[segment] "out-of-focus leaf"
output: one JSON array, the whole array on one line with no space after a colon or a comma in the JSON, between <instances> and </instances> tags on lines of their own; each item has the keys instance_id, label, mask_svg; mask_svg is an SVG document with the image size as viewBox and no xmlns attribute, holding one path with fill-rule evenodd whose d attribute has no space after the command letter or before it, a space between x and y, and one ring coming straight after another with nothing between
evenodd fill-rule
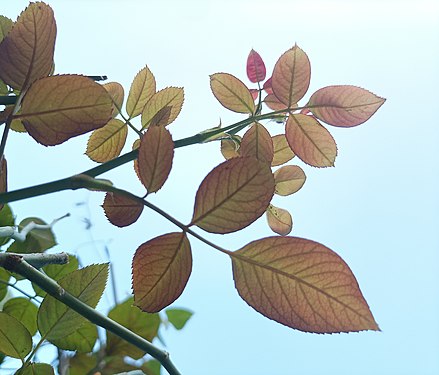
<instances>
[{"instance_id":1,"label":"out-of-focus leaf","mask_svg":"<svg viewBox=\"0 0 439 375\"><path fill-rule=\"evenodd\" d=\"M0 162L0 193L3 193L7 191L7 162L5 157L1 155ZM4 204L0 204L0 209L1 211L4 206ZM0 239L1 242L4 239Z\"/></svg>"},{"instance_id":2,"label":"out-of-focus leaf","mask_svg":"<svg viewBox=\"0 0 439 375\"><path fill-rule=\"evenodd\" d=\"M32 339L31 335L25 326L18 320L14 317L4 312L0 312L0 352L4 353L7 356L15 358L24 359L31 350L32 348Z\"/></svg>"},{"instance_id":3,"label":"out-of-focus leaf","mask_svg":"<svg viewBox=\"0 0 439 375\"><path fill-rule=\"evenodd\" d=\"M142 130L148 127L152 124L158 126L165 126L173 122L178 116L182 108L184 100L184 90L180 87L168 87L161 90L154 94L148 101L144 107L141 118Z\"/></svg>"},{"instance_id":4,"label":"out-of-focus leaf","mask_svg":"<svg viewBox=\"0 0 439 375\"><path fill-rule=\"evenodd\" d=\"M291 108L301 99L302 99L309 87L311 71L309 59L304 51L295 45L293 48L285 52L279 59L274 68L272 78L272 86L273 92L278 99L289 108Z\"/></svg>"},{"instance_id":5,"label":"out-of-focus leaf","mask_svg":"<svg viewBox=\"0 0 439 375\"><path fill-rule=\"evenodd\" d=\"M268 224L272 231L282 236L286 236L291 232L293 224L291 214L286 210L275 206L270 204L266 212L267 220Z\"/></svg>"},{"instance_id":6,"label":"out-of-focus leaf","mask_svg":"<svg viewBox=\"0 0 439 375\"><path fill-rule=\"evenodd\" d=\"M264 82L263 89L268 95L273 94L272 85L272 77L271 77Z\"/></svg>"},{"instance_id":7,"label":"out-of-focus leaf","mask_svg":"<svg viewBox=\"0 0 439 375\"><path fill-rule=\"evenodd\" d=\"M272 198L274 191L274 180L270 166L251 157L243 158L239 157L228 160L217 166L205 177L196 194L193 217L190 225L196 225L206 231L214 233L229 233L245 228L256 220L264 213Z\"/></svg>"},{"instance_id":8,"label":"out-of-focus leaf","mask_svg":"<svg viewBox=\"0 0 439 375\"><path fill-rule=\"evenodd\" d=\"M5 297L7 294L8 285L4 284L9 282L10 274L10 273L6 271L3 267L0 267L0 301L2 301Z\"/></svg>"},{"instance_id":9,"label":"out-of-focus leaf","mask_svg":"<svg viewBox=\"0 0 439 375\"><path fill-rule=\"evenodd\" d=\"M314 117L301 114L295 114L288 117L286 128L286 136L288 143L295 154L303 161L311 166L320 167L325 167L334 166L334 162L337 154L337 147L335 142L328 130L321 125Z\"/></svg>"},{"instance_id":10,"label":"out-of-focus leaf","mask_svg":"<svg viewBox=\"0 0 439 375\"><path fill-rule=\"evenodd\" d=\"M142 136L139 149L138 158L138 169L140 180L149 193L158 191L164 184L168 177L172 167L174 152L174 145L170 132L163 126L150 126L145 134Z\"/></svg>"},{"instance_id":11,"label":"out-of-focus leaf","mask_svg":"<svg viewBox=\"0 0 439 375\"><path fill-rule=\"evenodd\" d=\"M9 105L4 108L4 110L0 111L0 125L5 124L8 119L8 118L12 113L14 109L14 106ZM0 93L0 95L5 95L7 94ZM1 85L0 88L1 90ZM1 84L1 80L0 82Z\"/></svg>"},{"instance_id":12,"label":"out-of-focus leaf","mask_svg":"<svg viewBox=\"0 0 439 375\"><path fill-rule=\"evenodd\" d=\"M0 15L0 43L4 38L7 35L11 29L13 25L13 21L7 17Z\"/></svg>"},{"instance_id":13,"label":"out-of-focus leaf","mask_svg":"<svg viewBox=\"0 0 439 375\"><path fill-rule=\"evenodd\" d=\"M281 165L285 163L294 158L295 154L291 149L287 141L285 134L278 134L280 135L273 136L272 139L274 150L274 155L272 163L272 167Z\"/></svg>"},{"instance_id":14,"label":"out-of-focus leaf","mask_svg":"<svg viewBox=\"0 0 439 375\"><path fill-rule=\"evenodd\" d=\"M40 333L49 341L62 338L74 332L83 325L86 319L50 295L46 295L40 307L37 320ZM59 282L60 286L64 288L68 292L93 308L96 306L104 291L108 274L108 264L95 264L75 271L63 277Z\"/></svg>"},{"instance_id":15,"label":"out-of-focus leaf","mask_svg":"<svg viewBox=\"0 0 439 375\"><path fill-rule=\"evenodd\" d=\"M332 86L323 88L315 92L311 97L307 105L315 117L331 125L342 127L350 127L359 125L368 120L381 106L386 100L362 88L348 85Z\"/></svg>"},{"instance_id":16,"label":"out-of-focus leaf","mask_svg":"<svg viewBox=\"0 0 439 375\"><path fill-rule=\"evenodd\" d=\"M111 223L116 226L121 227L129 226L130 225L137 221L143 211L144 205L127 197L119 195L115 193L110 192L106 194L102 208L103 207L106 216Z\"/></svg>"},{"instance_id":17,"label":"out-of-focus leaf","mask_svg":"<svg viewBox=\"0 0 439 375\"><path fill-rule=\"evenodd\" d=\"M134 300L136 306L147 312L157 312L174 302L182 293L190 276L192 268L192 258L190 244L185 233L169 233L164 235L157 237L143 244L137 249L133 259L132 268Z\"/></svg>"},{"instance_id":18,"label":"out-of-focus leaf","mask_svg":"<svg viewBox=\"0 0 439 375\"><path fill-rule=\"evenodd\" d=\"M119 114L122 107L123 102L124 98L124 91L123 87L120 83L116 82L110 82L103 85L102 85L107 91L112 99L113 103L112 117L114 118Z\"/></svg>"},{"instance_id":19,"label":"out-of-focus leaf","mask_svg":"<svg viewBox=\"0 0 439 375\"><path fill-rule=\"evenodd\" d=\"M247 75L250 81L254 83L260 82L264 80L266 76L266 68L264 63L260 55L256 51L252 49L249 54L247 60L247 64L246 69Z\"/></svg>"},{"instance_id":20,"label":"out-of-focus leaf","mask_svg":"<svg viewBox=\"0 0 439 375\"><path fill-rule=\"evenodd\" d=\"M141 368L146 375L160 375L161 371L160 373L161 366L160 362L156 360L149 360L142 365Z\"/></svg>"},{"instance_id":21,"label":"out-of-focus leaf","mask_svg":"<svg viewBox=\"0 0 439 375\"><path fill-rule=\"evenodd\" d=\"M243 157L254 157L260 161L267 163L270 165L273 159L274 151L272 139L270 134L262 124L258 123L254 123L246 132L243 137L240 148L240 155Z\"/></svg>"},{"instance_id":22,"label":"out-of-focus leaf","mask_svg":"<svg viewBox=\"0 0 439 375\"><path fill-rule=\"evenodd\" d=\"M55 375L54 370L52 366L46 363L28 363L25 368L15 374L24 375Z\"/></svg>"},{"instance_id":23,"label":"out-of-focus leaf","mask_svg":"<svg viewBox=\"0 0 439 375\"><path fill-rule=\"evenodd\" d=\"M298 166L294 165L288 165L280 168L274 172L275 186L275 193L282 196L286 196L294 193L301 189L306 180L305 172Z\"/></svg>"},{"instance_id":24,"label":"out-of-focus leaf","mask_svg":"<svg viewBox=\"0 0 439 375\"><path fill-rule=\"evenodd\" d=\"M88 374L97 364L97 358L91 355L83 353L76 353L73 357L69 359L69 375L81 375Z\"/></svg>"},{"instance_id":25,"label":"out-of-focus leaf","mask_svg":"<svg viewBox=\"0 0 439 375\"><path fill-rule=\"evenodd\" d=\"M322 333L348 332L379 329L359 288L357 281L346 263L334 252L325 246L313 241L292 237L269 237L249 243L241 249L231 254L235 284L239 294L250 306L265 316L289 327L307 332Z\"/></svg>"},{"instance_id":26,"label":"out-of-focus leaf","mask_svg":"<svg viewBox=\"0 0 439 375\"><path fill-rule=\"evenodd\" d=\"M138 72L133 81L131 85L126 105L126 111L130 118L136 117L143 112L145 105L148 101L156 92L156 84L155 77L146 65L143 69Z\"/></svg>"},{"instance_id":27,"label":"out-of-focus leaf","mask_svg":"<svg viewBox=\"0 0 439 375\"><path fill-rule=\"evenodd\" d=\"M190 311L185 309L169 308L165 310L168 320L177 330L181 330L186 324L188 320L192 317L193 313Z\"/></svg>"},{"instance_id":28,"label":"out-of-focus leaf","mask_svg":"<svg viewBox=\"0 0 439 375\"><path fill-rule=\"evenodd\" d=\"M130 364L126 363L123 357L111 357L106 359L105 364L101 371L99 375L143 375L143 373L138 371L138 367Z\"/></svg>"},{"instance_id":29,"label":"out-of-focus leaf","mask_svg":"<svg viewBox=\"0 0 439 375\"><path fill-rule=\"evenodd\" d=\"M87 146L86 154L94 161L102 163L111 160L120 155L121 152L125 144L128 132L127 125L122 121L118 119L111 119L105 126L96 130L91 134Z\"/></svg>"},{"instance_id":30,"label":"out-of-focus leaf","mask_svg":"<svg viewBox=\"0 0 439 375\"><path fill-rule=\"evenodd\" d=\"M210 76L210 84L212 92L219 102L226 108L235 112L253 114L255 110L255 104L252 96L246 85L240 80L231 74L225 73L217 73Z\"/></svg>"},{"instance_id":31,"label":"out-of-focus leaf","mask_svg":"<svg viewBox=\"0 0 439 375\"><path fill-rule=\"evenodd\" d=\"M77 330L65 336L58 339L52 339L51 341L57 348L65 350L76 351L82 353L88 353L92 351L98 337L98 333L96 325L86 320Z\"/></svg>"},{"instance_id":32,"label":"out-of-focus leaf","mask_svg":"<svg viewBox=\"0 0 439 375\"><path fill-rule=\"evenodd\" d=\"M7 301L6 302L3 307L3 311L8 314L14 317L24 325L32 336L36 333L37 329L37 317L38 307L34 304L28 299L23 297L15 297L17 298L12 298Z\"/></svg>"},{"instance_id":33,"label":"out-of-focus leaf","mask_svg":"<svg viewBox=\"0 0 439 375\"><path fill-rule=\"evenodd\" d=\"M8 204L4 204L2 209L0 211L0 227L13 226L15 225L15 219L12 211L9 205ZM0 237L0 246L2 246L8 242L9 242L10 238L4 237Z\"/></svg>"},{"instance_id":34,"label":"out-of-focus leaf","mask_svg":"<svg viewBox=\"0 0 439 375\"><path fill-rule=\"evenodd\" d=\"M235 157L239 157L240 155L240 151L241 137L237 135L236 135L232 137L234 138L222 139L221 142L221 152L225 159L227 160Z\"/></svg>"},{"instance_id":35,"label":"out-of-focus leaf","mask_svg":"<svg viewBox=\"0 0 439 375\"><path fill-rule=\"evenodd\" d=\"M157 335L161 321L161 320L158 314L150 314L143 312L137 307L133 305L134 301L131 296L129 299L117 305L109 312L108 317L115 321L142 337L151 342ZM110 356L119 356L121 357L128 356L134 359L139 359L145 355L145 352L124 340L122 338L107 331L107 340L106 353Z\"/></svg>"},{"instance_id":36,"label":"out-of-focus leaf","mask_svg":"<svg viewBox=\"0 0 439 375\"><path fill-rule=\"evenodd\" d=\"M272 110L275 111L283 110L286 109L286 105L279 101L279 99L273 94L268 94L265 98L263 102ZM293 108L296 107L296 103L292 105Z\"/></svg>"},{"instance_id":37,"label":"out-of-focus leaf","mask_svg":"<svg viewBox=\"0 0 439 375\"><path fill-rule=\"evenodd\" d=\"M42 2L32 3L21 13L13 27L1 42L0 47L0 77L5 83L14 88L21 90L27 88L35 81L40 78L48 76L52 68L56 33L56 24L53 11L49 6Z\"/></svg>"},{"instance_id":38,"label":"out-of-focus leaf","mask_svg":"<svg viewBox=\"0 0 439 375\"><path fill-rule=\"evenodd\" d=\"M113 106L111 97L103 87L85 76L73 75L58 75L41 79L32 84L23 100L21 113L14 116L22 121L29 134L38 142L47 146L60 144L71 138L102 127L110 120Z\"/></svg>"}]
</instances>

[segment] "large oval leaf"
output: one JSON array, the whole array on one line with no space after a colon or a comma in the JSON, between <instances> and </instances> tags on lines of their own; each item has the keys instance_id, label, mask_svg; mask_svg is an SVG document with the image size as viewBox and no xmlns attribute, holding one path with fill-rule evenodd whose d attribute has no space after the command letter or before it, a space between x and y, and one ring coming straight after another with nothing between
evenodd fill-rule
<instances>
[{"instance_id":1,"label":"large oval leaf","mask_svg":"<svg viewBox=\"0 0 439 375\"><path fill-rule=\"evenodd\" d=\"M32 3L23 11L10 31L2 41L0 45L0 78L7 84L15 89L21 90L27 88L37 79L48 76L52 68L56 34L56 24L53 11L49 6L42 2Z\"/></svg>"},{"instance_id":2,"label":"large oval leaf","mask_svg":"<svg viewBox=\"0 0 439 375\"><path fill-rule=\"evenodd\" d=\"M289 108L292 108L299 100L303 98L309 87L311 71L310 64L308 57L304 51L295 45L293 48L285 52L278 60L274 68L272 78L272 86L273 92L278 99Z\"/></svg>"},{"instance_id":3,"label":"large oval leaf","mask_svg":"<svg viewBox=\"0 0 439 375\"><path fill-rule=\"evenodd\" d=\"M292 237L270 237L252 242L241 249L231 254L235 284L239 294L249 305L265 316L285 325L305 332L326 333L347 332L379 329L359 288L357 281L346 263L332 250L314 241Z\"/></svg>"},{"instance_id":4,"label":"large oval leaf","mask_svg":"<svg viewBox=\"0 0 439 375\"><path fill-rule=\"evenodd\" d=\"M337 147L335 142L331 135L316 119L311 116L300 114L290 115L286 124L286 136L288 143L293 151L301 160L310 165L317 167L323 167L334 166L334 162L337 154Z\"/></svg>"},{"instance_id":5,"label":"large oval leaf","mask_svg":"<svg viewBox=\"0 0 439 375\"><path fill-rule=\"evenodd\" d=\"M28 133L38 142L46 146L59 144L71 138L102 127L110 120L113 106L111 97L103 87L87 77L75 75L59 75L41 79L32 84L24 98L21 113L14 117L21 119Z\"/></svg>"},{"instance_id":6,"label":"large oval leaf","mask_svg":"<svg viewBox=\"0 0 439 375\"><path fill-rule=\"evenodd\" d=\"M288 165L280 168L274 172L275 186L275 193L282 196L286 196L294 193L301 189L304 184L306 180L306 176L303 170L299 166L293 165Z\"/></svg>"},{"instance_id":7,"label":"large oval leaf","mask_svg":"<svg viewBox=\"0 0 439 375\"><path fill-rule=\"evenodd\" d=\"M266 163L271 164L273 159L274 151L272 139L270 134L263 125L259 123L254 123L247 131L243 136L240 148L240 155L244 157L253 157L261 161Z\"/></svg>"},{"instance_id":8,"label":"large oval leaf","mask_svg":"<svg viewBox=\"0 0 439 375\"><path fill-rule=\"evenodd\" d=\"M307 105L313 114L321 120L331 125L342 127L350 127L359 125L368 120L380 107L386 100L362 88L348 85L341 86L331 86L323 88L315 92L311 97Z\"/></svg>"},{"instance_id":9,"label":"large oval leaf","mask_svg":"<svg viewBox=\"0 0 439 375\"><path fill-rule=\"evenodd\" d=\"M132 267L133 287L135 305L145 311L150 313L159 311L173 302L180 296L184 289L189 278L192 268L192 258L190 244L185 233L170 233L155 238L143 244L137 249L133 259Z\"/></svg>"},{"instance_id":10,"label":"large oval leaf","mask_svg":"<svg viewBox=\"0 0 439 375\"><path fill-rule=\"evenodd\" d=\"M247 60L247 64L246 69L247 75L250 81L254 83L263 81L266 76L266 68L264 63L260 55L256 51L252 49L249 54Z\"/></svg>"},{"instance_id":11,"label":"large oval leaf","mask_svg":"<svg viewBox=\"0 0 439 375\"><path fill-rule=\"evenodd\" d=\"M125 227L130 225L137 221L141 214L143 210L144 206L142 203L116 193L109 192L106 195L102 206L104 210L106 216L110 222L114 225L118 227Z\"/></svg>"},{"instance_id":12,"label":"large oval leaf","mask_svg":"<svg viewBox=\"0 0 439 375\"><path fill-rule=\"evenodd\" d=\"M32 350L32 338L29 332L21 322L14 317L4 312L0 312L0 352L4 353L7 356L15 358L24 359L27 354Z\"/></svg>"},{"instance_id":13,"label":"large oval leaf","mask_svg":"<svg viewBox=\"0 0 439 375\"><path fill-rule=\"evenodd\" d=\"M193 217L190 225L195 225L209 232L216 233L229 233L245 228L256 220L264 213L272 198L274 191L274 181L271 169L267 163L261 162L254 158L244 158L238 157L226 161L216 167L205 177L196 194Z\"/></svg>"},{"instance_id":14,"label":"large oval leaf","mask_svg":"<svg viewBox=\"0 0 439 375\"><path fill-rule=\"evenodd\" d=\"M156 82L154 76L146 65L143 69L138 72L133 81L131 85L126 105L126 111L130 118L136 117L143 112L145 105L148 101L156 92Z\"/></svg>"}]
</instances>

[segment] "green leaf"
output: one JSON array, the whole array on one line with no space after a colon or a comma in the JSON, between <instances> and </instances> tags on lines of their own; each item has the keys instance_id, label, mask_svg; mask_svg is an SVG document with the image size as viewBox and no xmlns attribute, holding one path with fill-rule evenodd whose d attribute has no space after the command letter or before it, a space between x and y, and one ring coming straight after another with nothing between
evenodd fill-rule
<instances>
[{"instance_id":1,"label":"green leaf","mask_svg":"<svg viewBox=\"0 0 439 375\"><path fill-rule=\"evenodd\" d=\"M69 364L69 375L82 375L87 374L97 365L97 360L94 356L82 353L77 353L70 359Z\"/></svg>"},{"instance_id":2,"label":"green leaf","mask_svg":"<svg viewBox=\"0 0 439 375\"><path fill-rule=\"evenodd\" d=\"M146 375L160 375L161 371L161 365L159 361L155 360L150 360L146 362L141 366L142 372L143 370Z\"/></svg>"},{"instance_id":3,"label":"green leaf","mask_svg":"<svg viewBox=\"0 0 439 375\"><path fill-rule=\"evenodd\" d=\"M181 330L182 329L193 314L191 311L184 309L173 308L169 308L165 310L168 320L177 330Z\"/></svg>"},{"instance_id":4,"label":"green leaf","mask_svg":"<svg viewBox=\"0 0 439 375\"><path fill-rule=\"evenodd\" d=\"M30 333L22 323L15 318L4 312L0 312L0 351L6 355L13 358L24 359L31 350L32 348L32 338Z\"/></svg>"},{"instance_id":5,"label":"green leaf","mask_svg":"<svg viewBox=\"0 0 439 375\"><path fill-rule=\"evenodd\" d=\"M92 351L98 337L98 333L96 325L86 320L83 325L74 332L64 337L57 339L52 339L51 342L60 349L67 350L76 351L82 353L88 353Z\"/></svg>"},{"instance_id":6,"label":"green leaf","mask_svg":"<svg viewBox=\"0 0 439 375\"><path fill-rule=\"evenodd\" d=\"M11 274L4 269L5 268L0 267L0 301L2 301L5 297L7 294L8 285L5 284L9 282L10 275Z\"/></svg>"},{"instance_id":7,"label":"green leaf","mask_svg":"<svg viewBox=\"0 0 439 375\"><path fill-rule=\"evenodd\" d=\"M30 363L23 369L22 369L15 374L24 375L54 375L54 370L52 366L48 364L44 363Z\"/></svg>"},{"instance_id":8,"label":"green leaf","mask_svg":"<svg viewBox=\"0 0 439 375\"><path fill-rule=\"evenodd\" d=\"M38 327L43 337L50 341L58 339L70 334L77 330L86 320L86 319L53 297L47 295L44 299L40 307L38 315ZM64 288L68 292L93 308L96 306L102 295L106 284L108 273L108 264L95 264L75 271L63 277L59 282L60 286Z\"/></svg>"},{"instance_id":9,"label":"green leaf","mask_svg":"<svg viewBox=\"0 0 439 375\"><path fill-rule=\"evenodd\" d=\"M0 211L0 227L10 226L14 226L15 224L15 219L12 211L9 205L7 204L6 203ZM4 237L0 238L0 246L2 246L8 242L11 239L7 237Z\"/></svg>"},{"instance_id":10,"label":"green leaf","mask_svg":"<svg viewBox=\"0 0 439 375\"><path fill-rule=\"evenodd\" d=\"M14 317L24 325L28 330L32 336L36 333L37 329L37 319L38 307L34 304L28 299L23 297L17 297L8 300L3 307L3 311Z\"/></svg>"}]
</instances>

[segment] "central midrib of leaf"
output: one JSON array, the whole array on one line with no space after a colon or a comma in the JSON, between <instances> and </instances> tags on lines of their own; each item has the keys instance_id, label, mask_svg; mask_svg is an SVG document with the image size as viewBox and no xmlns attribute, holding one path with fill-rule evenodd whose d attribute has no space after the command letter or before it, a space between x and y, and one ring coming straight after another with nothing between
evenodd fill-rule
<instances>
[{"instance_id":1,"label":"central midrib of leaf","mask_svg":"<svg viewBox=\"0 0 439 375\"><path fill-rule=\"evenodd\" d=\"M249 107L247 103L242 99L240 95L237 94L226 85L222 82L219 80L217 80L219 84L220 84L228 91L236 97L239 101L240 102L246 107L249 112L249 113L253 113L253 109Z\"/></svg>"},{"instance_id":2,"label":"central midrib of leaf","mask_svg":"<svg viewBox=\"0 0 439 375\"><path fill-rule=\"evenodd\" d=\"M82 105L73 107L59 108L51 110L47 110L43 111L27 113L23 114L18 114L13 116L14 119L25 119L29 117L38 116L68 111L74 111L86 109L99 107L102 106L106 106L109 104L105 102L101 103L97 103L88 105Z\"/></svg>"}]
</instances>

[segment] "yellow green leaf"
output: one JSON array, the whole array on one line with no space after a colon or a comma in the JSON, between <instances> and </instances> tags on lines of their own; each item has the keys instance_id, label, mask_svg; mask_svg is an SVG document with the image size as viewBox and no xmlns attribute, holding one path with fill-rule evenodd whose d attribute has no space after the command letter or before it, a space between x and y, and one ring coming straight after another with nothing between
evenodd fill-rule
<instances>
[{"instance_id":1,"label":"yellow green leaf","mask_svg":"<svg viewBox=\"0 0 439 375\"><path fill-rule=\"evenodd\" d=\"M235 112L253 114L255 111L255 104L252 96L246 85L240 80L231 74L225 73L217 73L210 76L210 84L212 92L219 102L226 108Z\"/></svg>"},{"instance_id":2,"label":"yellow green leaf","mask_svg":"<svg viewBox=\"0 0 439 375\"><path fill-rule=\"evenodd\" d=\"M240 155L243 157L249 156L250 157L254 157L259 160L266 163L271 164L273 159L274 151L272 139L270 134L262 124L258 123L254 123L246 132L243 137L240 148Z\"/></svg>"},{"instance_id":3,"label":"yellow green leaf","mask_svg":"<svg viewBox=\"0 0 439 375\"><path fill-rule=\"evenodd\" d=\"M31 3L21 14L13 27L5 37L0 44L0 78L7 84L15 89L23 90L30 86L33 82L40 78L49 76L53 63L53 58L56 34L56 24L53 11L49 6L42 2Z\"/></svg>"},{"instance_id":4,"label":"yellow green leaf","mask_svg":"<svg viewBox=\"0 0 439 375\"><path fill-rule=\"evenodd\" d=\"M13 25L13 21L7 17L0 15L0 43L4 38L7 35L11 29Z\"/></svg>"},{"instance_id":5,"label":"yellow green leaf","mask_svg":"<svg viewBox=\"0 0 439 375\"><path fill-rule=\"evenodd\" d=\"M279 59L275 65L272 77L272 87L274 95L276 96L278 100L289 108L293 108L298 101L303 98L309 87L311 71L309 59L305 52L297 46L295 46L284 53Z\"/></svg>"},{"instance_id":6,"label":"yellow green leaf","mask_svg":"<svg viewBox=\"0 0 439 375\"><path fill-rule=\"evenodd\" d=\"M311 166L320 167L325 167L334 166L334 162L337 154L337 147L335 142L328 130L321 125L314 117L301 114L295 114L288 117L286 128L286 137L289 145L295 154L303 161Z\"/></svg>"},{"instance_id":7,"label":"yellow green leaf","mask_svg":"<svg viewBox=\"0 0 439 375\"><path fill-rule=\"evenodd\" d=\"M150 126L150 125L165 126L171 123L176 119L180 112L184 101L184 92L183 88L175 87L168 87L159 91L152 96L145 105L141 116L142 130Z\"/></svg>"},{"instance_id":8,"label":"yellow green leaf","mask_svg":"<svg viewBox=\"0 0 439 375\"><path fill-rule=\"evenodd\" d=\"M20 297L15 297L17 298L12 298L7 301L6 302L3 307L3 311L14 317L22 323L27 329L32 336L36 333L37 329L37 315L38 309L36 305L31 302L28 298Z\"/></svg>"},{"instance_id":9,"label":"yellow green leaf","mask_svg":"<svg viewBox=\"0 0 439 375\"><path fill-rule=\"evenodd\" d=\"M54 375L54 370L52 366L46 363L28 363L24 368L20 370L19 374L22 375Z\"/></svg>"},{"instance_id":10,"label":"yellow green leaf","mask_svg":"<svg viewBox=\"0 0 439 375\"><path fill-rule=\"evenodd\" d=\"M241 297L252 307L265 316L289 327L307 332L326 333L348 332L379 329L360 290L356 279L346 263L333 251L319 243L301 238L289 237L269 237L249 243L241 249L231 254L235 285Z\"/></svg>"},{"instance_id":11,"label":"yellow green leaf","mask_svg":"<svg viewBox=\"0 0 439 375\"><path fill-rule=\"evenodd\" d=\"M272 139L274 150L274 155L272 163L272 167L281 165L285 163L294 158L295 154L291 149L287 141L285 134L278 134L280 135L273 136Z\"/></svg>"},{"instance_id":12,"label":"yellow green leaf","mask_svg":"<svg viewBox=\"0 0 439 375\"><path fill-rule=\"evenodd\" d=\"M126 109L128 116L129 114L130 119L137 116L143 112L145 105L148 101L156 92L156 84L155 77L146 65L143 69L138 72L133 81L131 85L126 105Z\"/></svg>"},{"instance_id":13,"label":"yellow green leaf","mask_svg":"<svg viewBox=\"0 0 439 375\"><path fill-rule=\"evenodd\" d=\"M190 225L196 225L206 231L214 233L229 233L245 228L256 220L264 213L270 202L274 192L274 181L271 169L268 164L251 157L244 158L240 157L228 160L217 166L205 177L196 194L193 217Z\"/></svg>"},{"instance_id":14,"label":"yellow green leaf","mask_svg":"<svg viewBox=\"0 0 439 375\"><path fill-rule=\"evenodd\" d=\"M122 121L118 119L112 119L104 126L94 131L89 138L87 146L86 155L88 156L94 161L102 163L113 159L118 156L119 156L125 144L128 132L127 125Z\"/></svg>"},{"instance_id":15,"label":"yellow green leaf","mask_svg":"<svg viewBox=\"0 0 439 375\"><path fill-rule=\"evenodd\" d=\"M103 207L106 216L111 223L116 226L121 227L129 226L130 225L137 221L143 211L144 205L139 202L140 201L135 201L129 198L115 193L110 192L106 194L102 208Z\"/></svg>"},{"instance_id":16,"label":"yellow green leaf","mask_svg":"<svg viewBox=\"0 0 439 375\"><path fill-rule=\"evenodd\" d=\"M169 308L165 310L165 312L169 322L170 323L178 330L179 330L183 329L187 322L192 316L194 312L184 309L173 308Z\"/></svg>"},{"instance_id":17,"label":"yellow green leaf","mask_svg":"<svg viewBox=\"0 0 439 375\"><path fill-rule=\"evenodd\" d=\"M290 213L286 210L275 206L270 204L266 211L266 215L268 224L272 231L280 235L285 236L291 232L293 223L292 222L292 218Z\"/></svg>"},{"instance_id":18,"label":"yellow green leaf","mask_svg":"<svg viewBox=\"0 0 439 375\"><path fill-rule=\"evenodd\" d=\"M240 151L241 137L237 135L233 136L233 137L221 140L221 152L225 159L227 160L235 157L239 157L240 155Z\"/></svg>"},{"instance_id":19,"label":"yellow green leaf","mask_svg":"<svg viewBox=\"0 0 439 375\"><path fill-rule=\"evenodd\" d=\"M120 83L116 82L110 82L103 85L102 85L107 91L112 99L113 103L112 117L114 118L119 114L122 107L123 102L124 98L124 91L123 87Z\"/></svg>"},{"instance_id":20,"label":"yellow green leaf","mask_svg":"<svg viewBox=\"0 0 439 375\"><path fill-rule=\"evenodd\" d=\"M64 350L76 351L82 353L88 353L92 351L95 344L98 338L98 333L96 325L86 320L78 329L71 333L63 337L56 339L52 339L51 342L58 348Z\"/></svg>"},{"instance_id":21,"label":"yellow green leaf","mask_svg":"<svg viewBox=\"0 0 439 375\"><path fill-rule=\"evenodd\" d=\"M7 356L15 358L24 359L31 350L32 348L32 339L31 335L25 326L18 320L5 312L0 312L0 352L4 353Z\"/></svg>"},{"instance_id":22,"label":"yellow green leaf","mask_svg":"<svg viewBox=\"0 0 439 375\"><path fill-rule=\"evenodd\" d=\"M305 172L298 166L294 165L288 165L280 168L274 172L275 186L275 193L282 196L286 196L294 193L301 189L306 180Z\"/></svg>"},{"instance_id":23,"label":"yellow green leaf","mask_svg":"<svg viewBox=\"0 0 439 375\"><path fill-rule=\"evenodd\" d=\"M135 305L144 311L152 313L159 311L173 302L180 296L184 289L191 273L192 267L192 258L190 244L185 233L169 233L164 235L157 237L143 244L137 249L133 259L132 268L132 279Z\"/></svg>"}]
</instances>

